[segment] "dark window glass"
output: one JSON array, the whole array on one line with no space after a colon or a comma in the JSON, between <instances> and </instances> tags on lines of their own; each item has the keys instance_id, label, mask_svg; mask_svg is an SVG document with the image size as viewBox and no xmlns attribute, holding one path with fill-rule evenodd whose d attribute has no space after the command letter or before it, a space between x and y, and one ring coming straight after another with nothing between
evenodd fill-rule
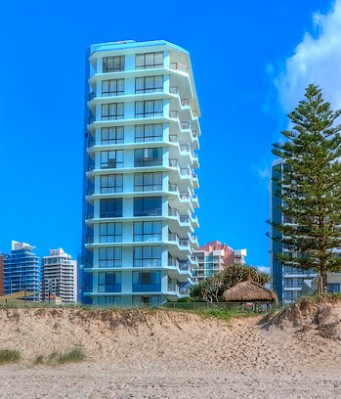
<instances>
[{"instance_id":1,"label":"dark window glass","mask_svg":"<svg viewBox=\"0 0 341 399\"><path fill-rule=\"evenodd\" d=\"M102 82L102 95L105 96L115 96L124 94L124 79L114 79L110 80L106 80Z\"/></svg>"},{"instance_id":2,"label":"dark window glass","mask_svg":"<svg viewBox=\"0 0 341 399\"><path fill-rule=\"evenodd\" d=\"M104 199L100 200L100 217L102 218L115 217L122 217L122 198L119 198L115 199Z\"/></svg>"},{"instance_id":3,"label":"dark window glass","mask_svg":"<svg viewBox=\"0 0 341 399\"><path fill-rule=\"evenodd\" d=\"M100 185L100 192L103 193L111 193L122 192L123 190L123 175L121 174L117 174L115 175L105 175L101 176Z\"/></svg>"},{"instance_id":4,"label":"dark window glass","mask_svg":"<svg viewBox=\"0 0 341 399\"><path fill-rule=\"evenodd\" d=\"M150 197L146 198L135 198L134 201L134 216L157 216L162 215L162 198L160 197Z\"/></svg>"},{"instance_id":5,"label":"dark window glass","mask_svg":"<svg viewBox=\"0 0 341 399\"><path fill-rule=\"evenodd\" d=\"M119 150L114 150L110 151L102 151L101 154L101 168L103 169L118 168L122 168L123 166L123 151Z\"/></svg>"},{"instance_id":6,"label":"dark window glass","mask_svg":"<svg viewBox=\"0 0 341 399\"><path fill-rule=\"evenodd\" d=\"M161 289L161 274L158 270L157 272L133 272L133 292L153 292L160 291Z\"/></svg>"},{"instance_id":7,"label":"dark window glass","mask_svg":"<svg viewBox=\"0 0 341 399\"><path fill-rule=\"evenodd\" d=\"M160 172L155 172L151 173L139 173L135 174L134 179L134 180L135 186L134 184L135 191L157 191L162 190L162 173Z\"/></svg>"},{"instance_id":8,"label":"dark window glass","mask_svg":"<svg viewBox=\"0 0 341 399\"><path fill-rule=\"evenodd\" d=\"M152 53L138 54L136 56L136 69L151 68L163 67L163 52L154 52L156 53Z\"/></svg>"},{"instance_id":9,"label":"dark window glass","mask_svg":"<svg viewBox=\"0 0 341 399\"><path fill-rule=\"evenodd\" d=\"M121 272L100 272L98 275L98 292L102 293L105 292L120 292L121 290Z\"/></svg>"},{"instance_id":10,"label":"dark window glass","mask_svg":"<svg viewBox=\"0 0 341 399\"><path fill-rule=\"evenodd\" d=\"M141 101L135 102L135 117L137 118L152 117L163 116L163 101L161 100L150 100L148 101Z\"/></svg>"},{"instance_id":11,"label":"dark window glass","mask_svg":"<svg viewBox=\"0 0 341 399\"><path fill-rule=\"evenodd\" d=\"M138 149L134 151L134 165L135 167L156 166L162 165L162 148L149 148L145 149Z\"/></svg>"},{"instance_id":12,"label":"dark window glass","mask_svg":"<svg viewBox=\"0 0 341 399\"><path fill-rule=\"evenodd\" d=\"M99 226L99 241L100 243L121 242L122 240L122 223L101 223Z\"/></svg>"},{"instance_id":13,"label":"dark window glass","mask_svg":"<svg viewBox=\"0 0 341 399\"><path fill-rule=\"evenodd\" d=\"M161 241L162 237L162 222L158 221L154 221L152 222L135 222L134 225L134 241L149 242Z\"/></svg>"},{"instance_id":14,"label":"dark window glass","mask_svg":"<svg viewBox=\"0 0 341 399\"><path fill-rule=\"evenodd\" d=\"M158 92L162 92L163 90L163 76L161 75L159 76L155 76L139 77L135 78L135 93L139 93Z\"/></svg>"},{"instance_id":15,"label":"dark window glass","mask_svg":"<svg viewBox=\"0 0 341 399\"><path fill-rule=\"evenodd\" d=\"M110 72L123 71L125 68L125 57L123 56L113 56L111 57L104 57L103 60L103 72Z\"/></svg>"},{"instance_id":16,"label":"dark window glass","mask_svg":"<svg viewBox=\"0 0 341 399\"><path fill-rule=\"evenodd\" d=\"M144 246L142 247L134 247L134 267L161 267L161 260L162 250L161 246Z\"/></svg>"},{"instance_id":17,"label":"dark window glass","mask_svg":"<svg viewBox=\"0 0 341 399\"><path fill-rule=\"evenodd\" d=\"M135 128L135 142L156 141L162 141L163 137L163 125L161 124L147 124L145 125L136 125Z\"/></svg>"},{"instance_id":18,"label":"dark window glass","mask_svg":"<svg viewBox=\"0 0 341 399\"><path fill-rule=\"evenodd\" d=\"M124 103L114 103L112 104L103 104L102 107L102 120L115 120L124 118Z\"/></svg>"},{"instance_id":19,"label":"dark window glass","mask_svg":"<svg viewBox=\"0 0 341 399\"><path fill-rule=\"evenodd\" d=\"M121 247L108 247L110 248L105 247L99 249L99 267L102 268L107 268L122 267L122 251Z\"/></svg>"},{"instance_id":20,"label":"dark window glass","mask_svg":"<svg viewBox=\"0 0 341 399\"><path fill-rule=\"evenodd\" d=\"M118 126L116 127L102 128L101 131L101 144L105 145L112 144L116 144L123 143L124 141L124 127L122 126Z\"/></svg>"}]
</instances>

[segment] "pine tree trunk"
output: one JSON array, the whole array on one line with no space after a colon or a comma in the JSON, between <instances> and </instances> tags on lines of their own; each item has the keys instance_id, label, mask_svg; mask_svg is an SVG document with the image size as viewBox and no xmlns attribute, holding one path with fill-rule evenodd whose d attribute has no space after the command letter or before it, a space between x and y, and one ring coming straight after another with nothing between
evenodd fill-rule
<instances>
[{"instance_id":1,"label":"pine tree trunk","mask_svg":"<svg viewBox=\"0 0 341 399\"><path fill-rule=\"evenodd\" d=\"M320 274L322 279L322 293L323 295L327 295L328 290L327 289L327 271L326 262L327 261L323 260L321 262Z\"/></svg>"}]
</instances>

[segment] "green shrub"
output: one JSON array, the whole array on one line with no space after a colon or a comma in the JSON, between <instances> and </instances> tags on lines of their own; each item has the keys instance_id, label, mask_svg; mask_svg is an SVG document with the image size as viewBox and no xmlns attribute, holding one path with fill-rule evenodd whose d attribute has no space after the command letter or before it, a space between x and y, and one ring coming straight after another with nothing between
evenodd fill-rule
<instances>
[{"instance_id":1,"label":"green shrub","mask_svg":"<svg viewBox=\"0 0 341 399\"><path fill-rule=\"evenodd\" d=\"M19 350L1 349L0 350L0 364L13 363L15 363L19 361L21 357L20 351Z\"/></svg>"},{"instance_id":2,"label":"green shrub","mask_svg":"<svg viewBox=\"0 0 341 399\"><path fill-rule=\"evenodd\" d=\"M72 349L64 354L62 354L58 357L57 362L60 364L62 364L74 362L79 362L84 360L85 359L85 355L83 350L79 347L76 347Z\"/></svg>"}]
</instances>

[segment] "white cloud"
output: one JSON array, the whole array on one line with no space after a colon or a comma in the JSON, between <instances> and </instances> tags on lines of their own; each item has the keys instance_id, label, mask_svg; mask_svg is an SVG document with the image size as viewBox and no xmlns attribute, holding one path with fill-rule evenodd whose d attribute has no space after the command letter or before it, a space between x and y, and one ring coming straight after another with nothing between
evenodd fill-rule
<instances>
[{"instance_id":1,"label":"white cloud","mask_svg":"<svg viewBox=\"0 0 341 399\"><path fill-rule=\"evenodd\" d=\"M313 15L313 20L317 33L314 38L310 33L306 33L301 41L296 48L293 56L286 60L285 70L275 81L279 94L280 101L286 112L291 112L303 97L305 89L310 83L317 84L323 91L324 100L331 102L333 109L341 108L341 0L336 0L331 10L328 14L324 15L317 13Z\"/></svg>"}]
</instances>

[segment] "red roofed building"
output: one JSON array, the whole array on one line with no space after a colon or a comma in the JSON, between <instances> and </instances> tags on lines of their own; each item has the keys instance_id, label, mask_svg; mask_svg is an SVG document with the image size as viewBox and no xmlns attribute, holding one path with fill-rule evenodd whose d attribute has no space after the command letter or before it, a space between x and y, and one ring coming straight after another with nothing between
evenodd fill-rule
<instances>
[{"instance_id":1,"label":"red roofed building","mask_svg":"<svg viewBox=\"0 0 341 399\"><path fill-rule=\"evenodd\" d=\"M193 252L196 257L198 262L198 267L194 274L197 282L201 281L215 273L221 271L230 264L237 263L245 264L246 249L238 250L234 250L230 247L216 240L203 245Z\"/></svg>"}]
</instances>

